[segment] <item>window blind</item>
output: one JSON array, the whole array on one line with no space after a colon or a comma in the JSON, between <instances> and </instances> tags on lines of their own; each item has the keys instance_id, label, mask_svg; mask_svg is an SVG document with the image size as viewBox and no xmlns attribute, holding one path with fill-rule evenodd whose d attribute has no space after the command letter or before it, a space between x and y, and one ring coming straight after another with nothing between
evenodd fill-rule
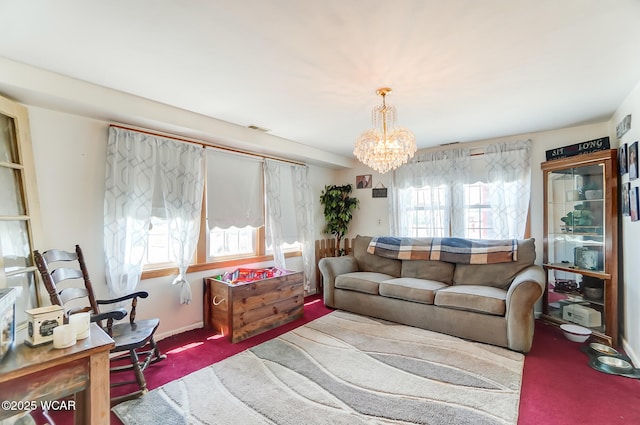
<instances>
[{"instance_id":1,"label":"window blind","mask_svg":"<svg viewBox=\"0 0 640 425\"><path fill-rule=\"evenodd\" d=\"M225 229L231 227L243 228L247 226L258 227L264 225L263 205L264 201L263 192L263 182L262 159L258 159L208 148L206 153L207 169L207 209L208 223L210 228L216 227Z\"/></svg>"}]
</instances>

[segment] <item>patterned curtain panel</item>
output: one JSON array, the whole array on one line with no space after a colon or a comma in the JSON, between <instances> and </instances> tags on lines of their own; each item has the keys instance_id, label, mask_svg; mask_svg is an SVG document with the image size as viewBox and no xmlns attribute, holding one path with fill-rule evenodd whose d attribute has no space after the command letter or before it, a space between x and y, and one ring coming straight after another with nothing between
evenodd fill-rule
<instances>
[{"instance_id":1,"label":"patterned curtain panel","mask_svg":"<svg viewBox=\"0 0 640 425\"><path fill-rule=\"evenodd\" d=\"M390 207L390 224L391 236L423 236L444 237L464 235L464 221L459 214L454 214L453 211L460 211L464 204L464 192L463 185L468 181L470 152L467 148L453 150L427 153L416 156L411 162L395 170L392 177Z\"/></svg>"},{"instance_id":2,"label":"patterned curtain panel","mask_svg":"<svg viewBox=\"0 0 640 425\"><path fill-rule=\"evenodd\" d=\"M304 290L308 292L315 283L316 279L314 228L314 198L309 181L308 173L309 169L307 166L297 166L292 166L292 170L294 179L294 193L296 217L296 223L298 228L299 240L302 244L302 252L304 268Z\"/></svg>"},{"instance_id":3,"label":"patterned curtain panel","mask_svg":"<svg viewBox=\"0 0 640 425\"><path fill-rule=\"evenodd\" d=\"M263 165L264 169L266 204L266 222L265 235L267 244L272 246L275 266L280 269L286 269L284 253L282 248L283 240L282 234L283 220L283 210L280 195L282 189L281 184L281 174L284 164L266 158Z\"/></svg>"},{"instance_id":4,"label":"patterned curtain panel","mask_svg":"<svg viewBox=\"0 0 640 425\"><path fill-rule=\"evenodd\" d=\"M172 283L181 285L180 303L185 304L190 303L192 298L190 285L186 278L186 271L193 258L197 245L199 233L204 183L204 165L205 149L197 145L165 139L158 139L158 165L165 211L169 220L170 244L171 259L178 264L179 273Z\"/></svg>"},{"instance_id":5,"label":"patterned curtain panel","mask_svg":"<svg viewBox=\"0 0 640 425\"><path fill-rule=\"evenodd\" d=\"M104 244L106 268L106 279L112 297L119 297L134 291L139 281L145 252L152 206L152 200L156 167L156 142L154 138L147 135L110 126L106 162L106 181L104 207Z\"/></svg>"},{"instance_id":6,"label":"patterned curtain panel","mask_svg":"<svg viewBox=\"0 0 640 425\"><path fill-rule=\"evenodd\" d=\"M494 234L492 238L498 239L517 238L524 238L528 210L530 201L531 171L530 157L531 153L531 140L525 140L508 143L495 144L487 146L485 153L485 157L488 170L489 196L490 194Z\"/></svg>"},{"instance_id":7,"label":"patterned curtain panel","mask_svg":"<svg viewBox=\"0 0 640 425\"><path fill-rule=\"evenodd\" d=\"M289 164L265 158L264 168L266 199L266 235L267 243L272 246L275 266L282 269L286 269L283 247L284 243L298 242L302 244L304 274L304 288L307 292L315 280L315 247L313 239L314 230L313 215L313 198L308 179L308 167Z\"/></svg>"},{"instance_id":8,"label":"patterned curtain panel","mask_svg":"<svg viewBox=\"0 0 640 425\"><path fill-rule=\"evenodd\" d=\"M199 146L114 127L110 127L107 154L104 212L104 235L107 284L112 296L119 297L134 291L140 279L148 238L149 224L153 208L163 208L169 223L171 259L178 264L179 275L172 283L181 285L181 303L191 302L191 291L186 276L186 270L194 254L198 239L204 182L204 149ZM162 205L154 204L154 191L157 187L161 190Z\"/></svg>"}]
</instances>

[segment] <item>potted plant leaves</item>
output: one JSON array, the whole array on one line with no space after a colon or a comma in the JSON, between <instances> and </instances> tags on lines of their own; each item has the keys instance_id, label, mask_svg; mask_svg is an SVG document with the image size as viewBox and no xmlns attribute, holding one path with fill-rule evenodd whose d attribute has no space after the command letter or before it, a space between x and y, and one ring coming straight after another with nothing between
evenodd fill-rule
<instances>
[{"instance_id":1,"label":"potted plant leaves","mask_svg":"<svg viewBox=\"0 0 640 425\"><path fill-rule=\"evenodd\" d=\"M348 226L353 217L353 211L358 207L359 199L349 196L352 190L351 184L348 184L340 186L336 185L326 186L322 192L319 200L324 207L324 214L326 222L325 228L323 232L334 236L336 240L336 245L339 251L339 255L343 254L344 250L340 248L341 239L345 236L348 230Z\"/></svg>"}]
</instances>

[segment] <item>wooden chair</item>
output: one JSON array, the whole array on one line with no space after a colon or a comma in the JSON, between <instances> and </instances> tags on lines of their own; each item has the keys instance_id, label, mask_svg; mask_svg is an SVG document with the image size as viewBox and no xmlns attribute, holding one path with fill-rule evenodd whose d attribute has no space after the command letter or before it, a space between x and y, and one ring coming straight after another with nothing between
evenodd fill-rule
<instances>
[{"instance_id":1,"label":"wooden chair","mask_svg":"<svg viewBox=\"0 0 640 425\"><path fill-rule=\"evenodd\" d=\"M137 302L138 298L147 298L149 293L142 291L136 292L116 299L96 300L81 248L77 245L74 253L60 250L49 250L42 253L33 251L36 264L48 293L52 304L63 306L67 317L71 314L87 311L91 313L91 321L95 322L109 334L115 342L115 346L110 353L121 353L111 358L112 363L129 357L129 364L111 367L111 373L134 371L135 380L111 383L111 387L116 387L136 383L139 389L128 394L111 398L111 406L126 400L140 397L148 391L143 372L149 364L165 359L167 355L161 355L154 340L153 336L159 324L159 318L135 321ZM123 308L116 308L107 312L100 312L99 306L120 303L131 299L131 308L129 312ZM128 313L130 321L114 324L114 320L122 320ZM75 286L70 282L83 280L83 287Z\"/></svg>"}]
</instances>

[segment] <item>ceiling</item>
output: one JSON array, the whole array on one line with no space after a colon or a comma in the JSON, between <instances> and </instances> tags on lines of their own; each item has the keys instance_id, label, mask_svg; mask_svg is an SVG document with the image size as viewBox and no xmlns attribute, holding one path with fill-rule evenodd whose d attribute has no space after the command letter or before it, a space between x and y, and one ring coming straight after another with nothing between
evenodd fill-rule
<instances>
[{"instance_id":1,"label":"ceiling","mask_svg":"<svg viewBox=\"0 0 640 425\"><path fill-rule=\"evenodd\" d=\"M419 149L454 142L465 142L606 121L640 80L640 0L446 0L241 0L138 1L0 0L0 57L201 114L245 127L253 125L269 130L269 134L350 158L355 138L370 126L371 109L381 101L374 91L386 85L393 89L386 100L398 108L398 124L415 132Z\"/></svg>"}]
</instances>

